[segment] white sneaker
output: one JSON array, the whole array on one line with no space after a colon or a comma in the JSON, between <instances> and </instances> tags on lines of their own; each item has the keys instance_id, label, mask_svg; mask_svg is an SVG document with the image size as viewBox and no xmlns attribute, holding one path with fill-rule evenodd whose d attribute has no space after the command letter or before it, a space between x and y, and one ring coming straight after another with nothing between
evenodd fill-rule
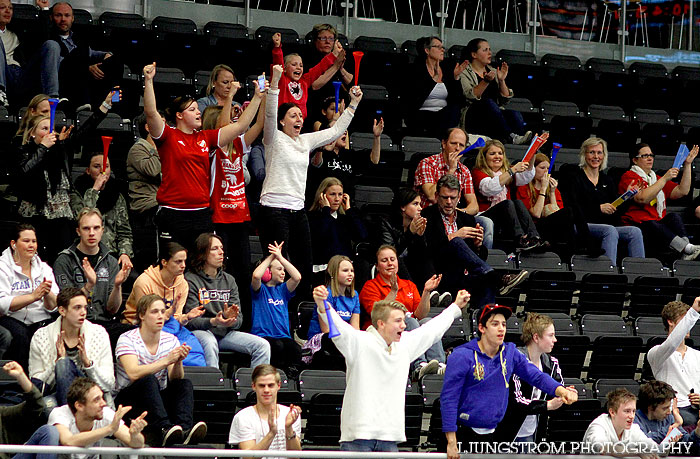
<instances>
[{"instance_id":1,"label":"white sneaker","mask_svg":"<svg viewBox=\"0 0 700 459\"><path fill-rule=\"evenodd\" d=\"M695 246L695 249L689 254L684 254L682 257L683 260L693 260L697 259L700 254L700 246Z\"/></svg>"},{"instance_id":2,"label":"white sneaker","mask_svg":"<svg viewBox=\"0 0 700 459\"><path fill-rule=\"evenodd\" d=\"M528 131L523 135L516 135L512 137L512 143L516 145L522 145L528 143L531 139L533 134L532 131Z\"/></svg>"},{"instance_id":3,"label":"white sneaker","mask_svg":"<svg viewBox=\"0 0 700 459\"><path fill-rule=\"evenodd\" d=\"M447 292L443 292L439 297L439 304L438 302L439 307L443 309L446 308L452 304L452 297L451 293Z\"/></svg>"},{"instance_id":4,"label":"white sneaker","mask_svg":"<svg viewBox=\"0 0 700 459\"><path fill-rule=\"evenodd\" d=\"M446 370L446 364L444 363L439 363L439 366L436 374L439 375L444 375Z\"/></svg>"},{"instance_id":5,"label":"white sneaker","mask_svg":"<svg viewBox=\"0 0 700 459\"><path fill-rule=\"evenodd\" d=\"M429 296L430 302L430 306L431 308L436 307L438 306L440 298L440 295L438 291L435 290L430 293L430 298Z\"/></svg>"},{"instance_id":6,"label":"white sneaker","mask_svg":"<svg viewBox=\"0 0 700 459\"><path fill-rule=\"evenodd\" d=\"M421 367L419 371L418 380L422 379L424 375L429 374L436 374L438 370L439 366L439 362L434 359L429 362L420 364Z\"/></svg>"},{"instance_id":7,"label":"white sneaker","mask_svg":"<svg viewBox=\"0 0 700 459\"><path fill-rule=\"evenodd\" d=\"M0 106L8 106L8 101L7 96L4 90L2 89L0 89Z\"/></svg>"}]
</instances>

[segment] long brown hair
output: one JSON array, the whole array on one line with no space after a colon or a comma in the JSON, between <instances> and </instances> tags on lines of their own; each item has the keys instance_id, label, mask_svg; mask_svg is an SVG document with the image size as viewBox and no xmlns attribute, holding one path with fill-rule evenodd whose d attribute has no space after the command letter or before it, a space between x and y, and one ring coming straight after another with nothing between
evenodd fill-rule
<instances>
[{"instance_id":1,"label":"long brown hair","mask_svg":"<svg viewBox=\"0 0 700 459\"><path fill-rule=\"evenodd\" d=\"M534 185L535 180L533 179L526 185L529 187L531 204L530 207L534 206L537 200L539 194L542 193L549 195L550 191L550 186L548 182L545 190L537 190ZM534 158L534 166L535 168L541 163L545 161L549 162L550 160L548 156L543 153L537 153Z\"/></svg>"}]
</instances>

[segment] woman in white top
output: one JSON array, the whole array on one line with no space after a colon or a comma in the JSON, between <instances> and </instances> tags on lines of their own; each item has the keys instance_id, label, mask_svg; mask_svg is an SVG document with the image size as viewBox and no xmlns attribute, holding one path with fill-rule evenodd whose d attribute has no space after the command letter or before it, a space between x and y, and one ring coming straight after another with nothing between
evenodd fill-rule
<instances>
[{"instance_id":1,"label":"woman in white top","mask_svg":"<svg viewBox=\"0 0 700 459\"><path fill-rule=\"evenodd\" d=\"M38 247L35 228L27 224L19 224L9 246L0 257L0 326L11 332L12 340L5 357L18 361L23 367L27 368L30 343L32 336L36 330L51 321L50 312L56 310L56 296L59 290L51 267L40 259L37 253Z\"/></svg>"},{"instance_id":2,"label":"woman in white top","mask_svg":"<svg viewBox=\"0 0 700 459\"><path fill-rule=\"evenodd\" d=\"M404 119L411 132L417 132L411 135L425 135L441 138L445 130L457 126L459 121L459 112L464 100L458 78L466 64L457 64L453 68L445 62L445 48L439 37L433 36L420 38L415 45L420 56L425 56L425 60L419 58L406 81L403 92L404 114Z\"/></svg>"},{"instance_id":3,"label":"woman in white top","mask_svg":"<svg viewBox=\"0 0 700 459\"><path fill-rule=\"evenodd\" d=\"M296 104L286 103L278 106L279 89L278 84L283 71L282 66L275 65L265 107L265 121L263 143L265 147L266 167L266 175L263 185L260 200L261 207L259 228L262 247L275 243L287 242L283 245L288 248L290 261L301 270L302 278L310 279L312 262L310 230L304 204L310 151L334 141L346 131L362 97L362 92L358 86L350 89L350 103L336 123L330 128L315 132L300 134L304 120L300 109Z\"/></svg>"}]
</instances>

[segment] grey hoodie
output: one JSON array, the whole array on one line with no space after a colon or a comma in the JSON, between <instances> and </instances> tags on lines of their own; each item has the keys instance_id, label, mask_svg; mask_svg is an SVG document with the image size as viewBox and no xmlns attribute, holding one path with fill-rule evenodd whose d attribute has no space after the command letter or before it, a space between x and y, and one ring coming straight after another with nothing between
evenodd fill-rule
<instances>
[{"instance_id":1,"label":"grey hoodie","mask_svg":"<svg viewBox=\"0 0 700 459\"><path fill-rule=\"evenodd\" d=\"M186 327L191 330L209 330L217 336L224 337L231 329L239 329L242 323L242 314L239 314L233 326L229 327L215 327L211 325L210 319L216 316L218 312L223 311L225 306L235 304L240 306L240 302L237 284L232 276L219 268L216 278L212 278L202 271L191 271L186 273L185 277L189 285L189 291L184 310L184 314L203 304L206 312L200 317L189 322Z\"/></svg>"},{"instance_id":2,"label":"grey hoodie","mask_svg":"<svg viewBox=\"0 0 700 459\"><path fill-rule=\"evenodd\" d=\"M112 320L112 315L106 311L107 302L114 287L114 282L119 268L117 259L110 255L105 245L100 242L98 262L93 267L97 276L97 281L88 302L87 319L92 322L103 322ZM60 289L68 287L75 287L82 288L87 282L82 266L82 262L77 253L77 240L68 248L62 251L58 256L54 264L54 274Z\"/></svg>"}]
</instances>

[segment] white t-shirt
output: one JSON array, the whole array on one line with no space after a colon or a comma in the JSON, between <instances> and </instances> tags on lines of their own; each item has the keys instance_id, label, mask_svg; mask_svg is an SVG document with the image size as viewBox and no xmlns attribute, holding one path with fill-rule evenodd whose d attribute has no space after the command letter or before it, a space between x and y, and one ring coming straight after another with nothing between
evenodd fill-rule
<instances>
[{"instance_id":1,"label":"white t-shirt","mask_svg":"<svg viewBox=\"0 0 700 459\"><path fill-rule=\"evenodd\" d=\"M173 335L169 333L161 331L159 344L155 354L151 354L148 350L144 342L140 333L140 329L136 328L121 335L118 340L116 345L115 354L117 361L117 375L116 379L115 392L129 386L131 383L121 362L118 358L123 355L136 355L138 360L138 365L147 365L153 363L169 354L172 350L180 346L178 339ZM163 390L167 387L168 376L167 367L154 374L159 384L160 389Z\"/></svg>"},{"instance_id":2,"label":"white t-shirt","mask_svg":"<svg viewBox=\"0 0 700 459\"><path fill-rule=\"evenodd\" d=\"M523 422L520 429L516 436L516 438L531 436L536 432L538 424L538 415L528 415ZM533 386L533 388L531 400L540 400L541 394L542 394L541 390ZM542 371L542 366L540 361L534 364L537 366L540 371Z\"/></svg>"},{"instance_id":3,"label":"white t-shirt","mask_svg":"<svg viewBox=\"0 0 700 459\"><path fill-rule=\"evenodd\" d=\"M446 87L444 83L436 83L434 87L431 92L426 99L420 109L421 110L436 112L447 106L447 102L448 92Z\"/></svg>"},{"instance_id":4,"label":"white t-shirt","mask_svg":"<svg viewBox=\"0 0 700 459\"><path fill-rule=\"evenodd\" d=\"M229 444L238 444L244 441L255 440L256 443L260 442L269 431L268 422L259 416L255 405L246 408L237 413L232 422L229 435ZM277 433L268 450L286 451L286 443L285 420L290 410L288 406L278 405L279 411L279 416L277 420L278 429ZM301 417L298 417L291 427L299 438L301 434ZM267 458L270 459L283 459L281 458Z\"/></svg>"},{"instance_id":5,"label":"white t-shirt","mask_svg":"<svg viewBox=\"0 0 700 459\"><path fill-rule=\"evenodd\" d=\"M588 427L584 435L583 441L588 444L597 454L601 454L600 449L609 448L613 451L620 452L628 452L634 454L634 450L645 452L650 451L644 448L654 448L658 446L656 443L645 435L638 424L633 423L630 429L623 430L622 438L618 439L609 414L603 413L594 420ZM629 445L625 447L620 445ZM619 450L613 449L614 448L619 448Z\"/></svg>"},{"instance_id":6,"label":"white t-shirt","mask_svg":"<svg viewBox=\"0 0 700 459\"><path fill-rule=\"evenodd\" d=\"M54 425L59 424L67 427L72 434L77 434L81 433L77 426L75 417L67 404L54 409L49 416L48 425ZM92 430L108 426L113 420L115 413L110 407L103 407L103 419L94 421ZM71 459L97 459L99 455L79 454L72 454ZM94 446L98 447L102 445L102 438L88 447ZM120 425L124 425L124 421L120 421Z\"/></svg>"}]
</instances>

